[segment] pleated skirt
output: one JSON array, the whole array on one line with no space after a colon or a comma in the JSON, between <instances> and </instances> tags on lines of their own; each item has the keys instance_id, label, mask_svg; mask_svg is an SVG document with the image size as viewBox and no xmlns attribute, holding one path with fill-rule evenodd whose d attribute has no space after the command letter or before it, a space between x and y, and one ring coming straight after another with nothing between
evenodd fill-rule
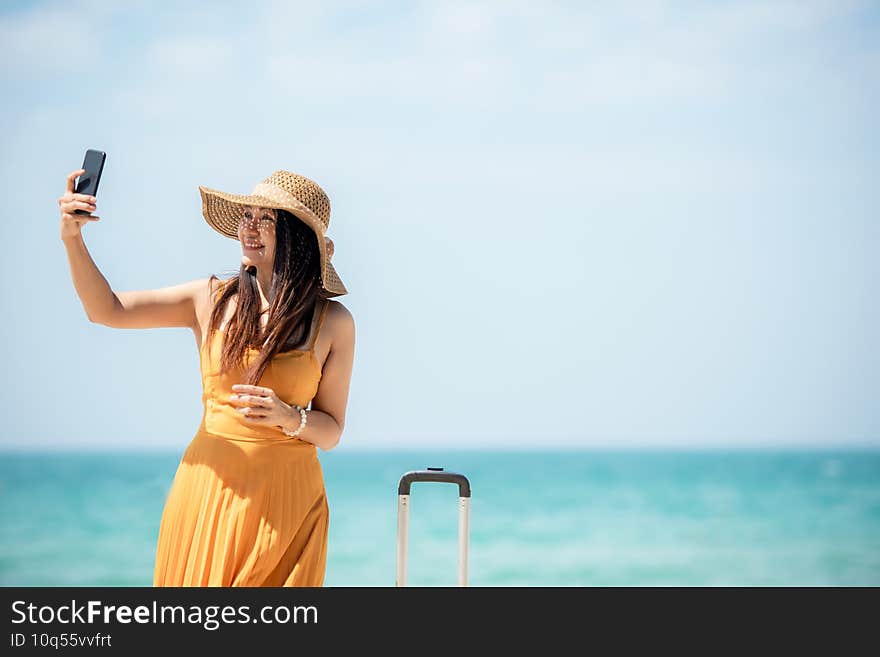
<instances>
[{"instance_id":1,"label":"pleated skirt","mask_svg":"<svg viewBox=\"0 0 880 657\"><path fill-rule=\"evenodd\" d=\"M321 587L324 581L329 525L329 510L322 472L315 445L298 439L233 439L215 435L200 429L185 451L166 499L159 530L153 583L158 587L181 586Z\"/></svg>"}]
</instances>

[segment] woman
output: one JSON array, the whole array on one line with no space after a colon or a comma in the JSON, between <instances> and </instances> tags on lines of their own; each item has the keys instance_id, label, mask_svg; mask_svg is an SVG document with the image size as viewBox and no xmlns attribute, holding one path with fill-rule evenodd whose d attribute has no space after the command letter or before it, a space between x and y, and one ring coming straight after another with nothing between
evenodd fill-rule
<instances>
[{"instance_id":1,"label":"woman","mask_svg":"<svg viewBox=\"0 0 880 657\"><path fill-rule=\"evenodd\" d=\"M153 586L323 586L330 514L317 449L330 450L338 444L343 430L354 354L355 326L351 313L334 297L348 293L330 262L334 244L325 236L331 209L326 194L315 182L292 172L277 171L256 186L252 195L236 195L200 187L203 217L213 229L242 243L242 259L238 274L224 282L212 276L157 290L114 292L91 259L82 238L81 226L100 217L74 214L75 210L95 211L96 198L74 192L74 179L85 171L76 170L67 177L66 193L60 198L61 230L75 287L90 321L117 328L191 327L196 338L202 375L204 414L198 430L185 451L166 501L159 529Z\"/></svg>"}]
</instances>

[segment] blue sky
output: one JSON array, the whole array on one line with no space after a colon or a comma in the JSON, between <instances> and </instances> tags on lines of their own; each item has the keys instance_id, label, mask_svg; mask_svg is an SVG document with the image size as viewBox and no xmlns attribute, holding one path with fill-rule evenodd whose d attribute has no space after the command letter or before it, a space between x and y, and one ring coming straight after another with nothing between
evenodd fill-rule
<instances>
[{"instance_id":1,"label":"blue sky","mask_svg":"<svg viewBox=\"0 0 880 657\"><path fill-rule=\"evenodd\" d=\"M3 174L7 184L3 338L7 423L2 446L90 446L184 448L196 431L203 410L195 337L186 329L118 330L88 323L73 287L59 233L58 196L88 147L109 153L97 205L102 221L84 228L85 244L115 291L159 287L238 269L239 246L211 230L201 216L198 184L244 193L277 168L298 171L320 182L331 197L335 265L351 293L340 299L355 316L358 339L343 448L423 447L651 447L880 446L880 315L878 311L880 14L876 2L747 2L611 3L198 3L98 2L4 3L0 20L3 55Z\"/></svg>"}]
</instances>

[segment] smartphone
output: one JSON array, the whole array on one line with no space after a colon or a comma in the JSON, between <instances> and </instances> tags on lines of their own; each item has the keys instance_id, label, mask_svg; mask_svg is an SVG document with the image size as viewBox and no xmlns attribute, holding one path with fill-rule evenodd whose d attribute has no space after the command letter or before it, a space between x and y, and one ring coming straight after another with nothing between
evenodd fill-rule
<instances>
[{"instance_id":1,"label":"smartphone","mask_svg":"<svg viewBox=\"0 0 880 657\"><path fill-rule=\"evenodd\" d=\"M75 189L76 193L84 194L92 196L97 196L98 187L100 180L106 157L106 153L102 151L94 149L88 149L85 154L83 164L81 168L85 170L83 174L79 176ZM89 212L79 209L74 211L75 214L91 216Z\"/></svg>"}]
</instances>

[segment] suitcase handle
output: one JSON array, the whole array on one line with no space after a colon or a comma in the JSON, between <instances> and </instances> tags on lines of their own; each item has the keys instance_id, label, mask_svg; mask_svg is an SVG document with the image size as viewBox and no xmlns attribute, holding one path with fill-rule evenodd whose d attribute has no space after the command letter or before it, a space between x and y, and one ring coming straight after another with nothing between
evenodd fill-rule
<instances>
[{"instance_id":1,"label":"suitcase handle","mask_svg":"<svg viewBox=\"0 0 880 657\"><path fill-rule=\"evenodd\" d=\"M438 467L428 467L424 470L410 471L401 476L398 488L398 525L397 548L397 572L395 584L400 587L406 586L409 512L409 503L411 484L416 481L435 482L445 482L459 484L459 519L458 586L467 586L468 568L468 546L470 501L471 493L469 480L463 474L447 471Z\"/></svg>"},{"instance_id":2,"label":"suitcase handle","mask_svg":"<svg viewBox=\"0 0 880 657\"><path fill-rule=\"evenodd\" d=\"M417 481L444 482L459 484L459 497L465 497L469 498L471 494L469 481L465 475L456 472L446 471L442 468L432 467L427 467L427 469L407 472L402 476L399 482L398 495L409 495L412 483Z\"/></svg>"}]
</instances>

